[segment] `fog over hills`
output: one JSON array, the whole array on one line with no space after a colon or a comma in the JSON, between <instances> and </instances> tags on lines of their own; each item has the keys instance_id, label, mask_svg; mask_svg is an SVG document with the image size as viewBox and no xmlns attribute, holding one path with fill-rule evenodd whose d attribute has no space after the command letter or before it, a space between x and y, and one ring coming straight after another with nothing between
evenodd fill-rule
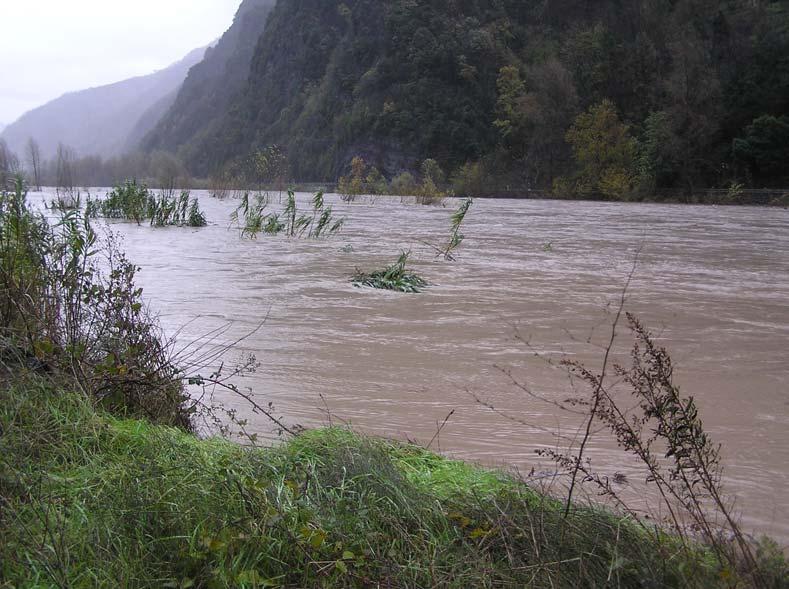
<instances>
[{"instance_id":1,"label":"fog over hills","mask_svg":"<svg viewBox=\"0 0 789 589\"><path fill-rule=\"evenodd\" d=\"M271 13L276 4L276 0L244 0L237 11L232 25L216 44L207 50L204 60L192 68L174 100L170 102L160 114L160 120L142 143L145 148L178 151L189 161L199 160L203 168L210 167L209 162L201 160L203 138L220 132L221 125L228 110L245 87L250 74L250 64Z\"/></svg>"},{"instance_id":2,"label":"fog over hills","mask_svg":"<svg viewBox=\"0 0 789 589\"><path fill-rule=\"evenodd\" d=\"M23 154L27 141L32 137L39 143L43 158L51 158L56 152L58 143L63 143L75 149L80 156L95 155L106 157L120 154L134 146L155 124L172 103L190 68L203 58L206 48L192 51L180 61L164 69L148 75L132 78L112 84L66 94L27 113L3 129L0 135L17 154Z\"/></svg>"}]
</instances>

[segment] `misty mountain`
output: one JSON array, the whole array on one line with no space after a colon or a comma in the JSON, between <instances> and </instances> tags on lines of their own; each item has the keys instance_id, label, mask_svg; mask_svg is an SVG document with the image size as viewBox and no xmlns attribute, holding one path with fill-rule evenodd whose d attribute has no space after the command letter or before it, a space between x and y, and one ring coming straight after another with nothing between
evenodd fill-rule
<instances>
[{"instance_id":1,"label":"misty mountain","mask_svg":"<svg viewBox=\"0 0 789 589\"><path fill-rule=\"evenodd\" d=\"M203 60L189 71L188 75L173 101L169 105L161 104L156 108L165 107L160 120L144 140L143 145L148 149L163 149L175 152L191 162L201 161L200 165L204 167L209 163L201 160L202 155L200 151L203 138L217 134L226 113L246 84L250 70L250 63L276 0L244 0L238 10L231 26L214 47L208 49ZM148 121L157 118L158 111L154 110L148 113Z\"/></svg>"},{"instance_id":2,"label":"misty mountain","mask_svg":"<svg viewBox=\"0 0 789 589\"><path fill-rule=\"evenodd\" d=\"M80 156L97 155L107 157L118 155L136 146L139 141L156 123L172 104L190 68L201 60L207 49L203 48L192 51L177 63L154 73L95 88L69 93L27 113L5 128L0 135L16 153L22 155L29 138L33 137L39 144L44 158L51 158L61 142L75 149Z\"/></svg>"}]
</instances>

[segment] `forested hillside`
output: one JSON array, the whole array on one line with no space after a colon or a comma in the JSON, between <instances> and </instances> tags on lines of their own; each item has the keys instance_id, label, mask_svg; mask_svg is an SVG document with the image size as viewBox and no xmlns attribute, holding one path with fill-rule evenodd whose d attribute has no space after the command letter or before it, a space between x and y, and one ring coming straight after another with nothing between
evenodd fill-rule
<instances>
[{"instance_id":1,"label":"forested hillside","mask_svg":"<svg viewBox=\"0 0 789 589\"><path fill-rule=\"evenodd\" d=\"M186 84L176 104L151 137L148 146L177 149L195 174L207 174L258 149L277 144L287 153L292 178L333 180L347 171L353 155L360 155L390 176L431 156L449 172L465 167L490 182L579 194L598 193L613 197L639 192L740 184L748 186L782 185L788 181L789 141L789 12L785 3L755 0L553 0L280 0L269 16L253 18L262 33L253 52L247 78L233 97L210 105ZM208 71L203 82L210 87L222 78Z\"/></svg>"}]
</instances>

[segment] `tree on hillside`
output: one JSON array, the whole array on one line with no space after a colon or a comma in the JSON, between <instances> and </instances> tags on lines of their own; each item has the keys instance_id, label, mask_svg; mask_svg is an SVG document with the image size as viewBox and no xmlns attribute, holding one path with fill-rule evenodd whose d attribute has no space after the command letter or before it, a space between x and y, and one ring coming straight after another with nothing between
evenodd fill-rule
<instances>
[{"instance_id":1,"label":"tree on hillside","mask_svg":"<svg viewBox=\"0 0 789 589\"><path fill-rule=\"evenodd\" d=\"M674 185L680 169L678 158L681 150L678 145L679 139L675 134L669 114L664 111L651 112L644 122L639 148L637 167L639 179L639 190L646 194L652 194L659 188L663 188Z\"/></svg>"},{"instance_id":2,"label":"tree on hillside","mask_svg":"<svg viewBox=\"0 0 789 589\"><path fill-rule=\"evenodd\" d=\"M533 66L527 71L526 80L522 80L517 69L510 66L501 69L498 84L499 93L497 109L499 117L493 124L500 130L503 144L515 161L521 162L526 182L530 186L552 184L555 177L562 169L568 157L568 149L564 140L566 132L577 112L578 99L571 73L556 59L550 58L544 62Z\"/></svg>"},{"instance_id":3,"label":"tree on hillside","mask_svg":"<svg viewBox=\"0 0 789 589\"><path fill-rule=\"evenodd\" d=\"M612 102L607 99L578 116L566 136L568 142L572 147L576 162L579 168L575 185L576 191L581 194L599 193L612 198L620 198L628 195L634 190L636 180L635 165L638 143L630 134L629 127L621 121Z\"/></svg>"},{"instance_id":4,"label":"tree on hillside","mask_svg":"<svg viewBox=\"0 0 789 589\"><path fill-rule=\"evenodd\" d=\"M720 180L716 175L719 171L718 165L727 155L729 145L716 145L722 116L722 100L720 83L715 69L701 39L693 32L686 31L670 45L673 67L671 74L664 83L667 94L666 106L663 110L667 113L673 142L676 150L679 180L691 194L698 184L710 184Z\"/></svg>"},{"instance_id":5,"label":"tree on hillside","mask_svg":"<svg viewBox=\"0 0 789 589\"><path fill-rule=\"evenodd\" d=\"M757 117L745 130L743 137L736 138L733 143L733 151L736 159L747 166L749 174L755 181L763 183L773 181L782 182L789 177L789 127L789 116L776 117L768 115Z\"/></svg>"},{"instance_id":6,"label":"tree on hillside","mask_svg":"<svg viewBox=\"0 0 789 589\"><path fill-rule=\"evenodd\" d=\"M510 65L500 68L497 82L498 97L497 104L497 118L494 122L494 126L498 129L503 143L516 160L524 155L526 150L525 143L527 139L527 122L523 106L525 91L525 84L517 67Z\"/></svg>"}]
</instances>

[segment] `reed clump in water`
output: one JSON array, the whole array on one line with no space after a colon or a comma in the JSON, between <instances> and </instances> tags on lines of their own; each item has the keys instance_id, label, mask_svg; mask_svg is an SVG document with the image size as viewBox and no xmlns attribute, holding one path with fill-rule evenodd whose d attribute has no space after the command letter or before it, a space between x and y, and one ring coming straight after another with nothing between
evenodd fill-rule
<instances>
[{"instance_id":1,"label":"reed clump in water","mask_svg":"<svg viewBox=\"0 0 789 589\"><path fill-rule=\"evenodd\" d=\"M163 191L158 197L144 185L132 180L116 187L102 199L88 199L86 207L87 214L92 218L99 217L132 221L138 224L148 220L153 227L177 226L182 227L203 227L207 225L207 219L200 209L196 198L190 199L190 191L182 191L177 197L173 191Z\"/></svg>"},{"instance_id":2,"label":"reed clump in water","mask_svg":"<svg viewBox=\"0 0 789 589\"><path fill-rule=\"evenodd\" d=\"M244 196L240 205L231 215L231 222L239 228L243 237L256 238L259 234L274 235L284 234L289 237L316 239L328 237L340 232L346 219L335 217L331 205L326 204L323 192L317 192L311 200L311 210L307 213L303 213L298 210L295 193L289 189L284 211L267 213L269 199L260 194L252 199L247 191Z\"/></svg>"},{"instance_id":3,"label":"reed clump in water","mask_svg":"<svg viewBox=\"0 0 789 589\"><path fill-rule=\"evenodd\" d=\"M405 268L411 253L403 251L395 263L381 270L368 273L357 270L351 282L358 287L367 287L398 291L408 293L418 293L428 285L427 281L415 273Z\"/></svg>"}]
</instances>

